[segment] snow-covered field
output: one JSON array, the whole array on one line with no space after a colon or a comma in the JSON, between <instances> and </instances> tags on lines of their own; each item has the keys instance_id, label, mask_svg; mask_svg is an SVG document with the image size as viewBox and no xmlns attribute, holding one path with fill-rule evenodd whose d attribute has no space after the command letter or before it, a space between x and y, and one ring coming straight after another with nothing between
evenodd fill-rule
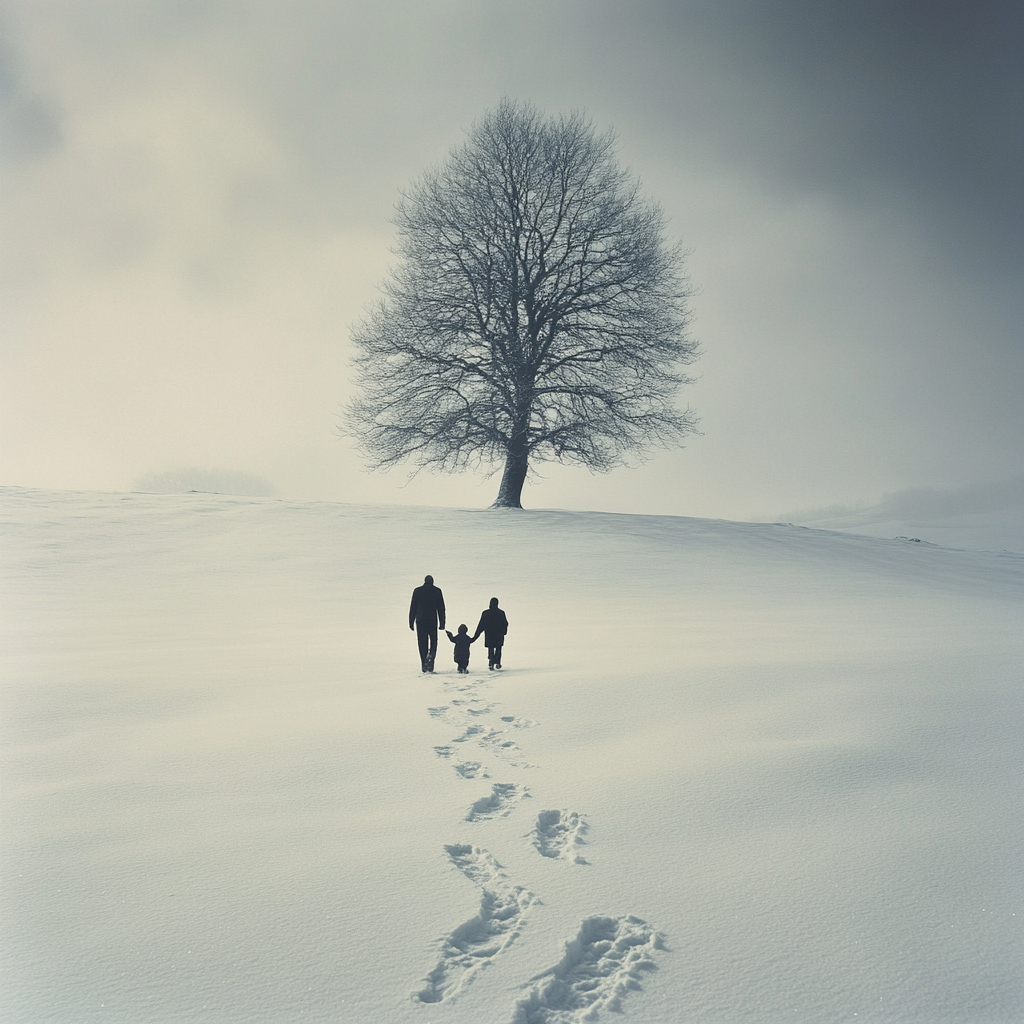
<instances>
[{"instance_id":1,"label":"snow-covered field","mask_svg":"<svg viewBox=\"0 0 1024 1024\"><path fill-rule=\"evenodd\" d=\"M605 514L362 507L203 495L57 493L6 488L3 495L3 1022L331 1022L335 1024L565 1024L572 1022L1018 1022L1024 1019L1024 786L1024 557L774 525ZM495 595L511 620L502 673L490 673L478 642L466 677L457 675L444 639L436 676L422 676L406 619L410 592L429 571L445 592L452 627L475 620Z\"/></svg>"}]
</instances>

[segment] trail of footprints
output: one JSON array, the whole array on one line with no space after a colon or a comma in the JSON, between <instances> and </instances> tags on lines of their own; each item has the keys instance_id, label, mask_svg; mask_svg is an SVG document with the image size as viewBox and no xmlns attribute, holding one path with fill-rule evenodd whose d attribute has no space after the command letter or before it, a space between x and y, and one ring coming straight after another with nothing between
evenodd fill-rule
<instances>
[{"instance_id":1,"label":"trail of footprints","mask_svg":"<svg viewBox=\"0 0 1024 1024\"><path fill-rule=\"evenodd\" d=\"M581 1024L600 1020L603 1011L621 1012L624 997L641 988L641 978L657 968L656 954L664 948L662 936L638 917L621 916L585 918L576 936L566 942L563 959L522 985L525 994L515 1002L510 1024ZM469 843L445 846L448 861L481 891L479 911L439 940L439 959L412 998L423 1004L450 1002L460 996L476 977L519 939L530 911L542 902L535 894L511 882L502 867L487 850ZM494 715L499 703L478 698L479 683L461 677L457 683L443 683L450 702L426 709L433 718L459 730L446 745L434 746L435 753L465 780L490 780L486 764L466 755L474 748L514 769L532 768L509 731L531 728L538 723L511 715ZM587 844L588 823L584 815L568 809L541 809L527 838L539 856L577 866L588 865L580 849ZM469 804L463 823L473 826L510 815L532 795L524 784L493 781L489 792Z\"/></svg>"}]
</instances>

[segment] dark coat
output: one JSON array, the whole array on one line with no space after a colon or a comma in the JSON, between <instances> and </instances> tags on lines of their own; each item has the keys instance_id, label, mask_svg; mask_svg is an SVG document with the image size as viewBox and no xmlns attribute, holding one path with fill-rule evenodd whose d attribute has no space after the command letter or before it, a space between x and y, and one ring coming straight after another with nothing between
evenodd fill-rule
<instances>
[{"instance_id":1,"label":"dark coat","mask_svg":"<svg viewBox=\"0 0 1024 1024\"><path fill-rule=\"evenodd\" d=\"M424 584L413 591L409 615L409 624L411 629L415 623L425 626L444 628L446 620L445 606L442 591L434 585Z\"/></svg>"},{"instance_id":2,"label":"dark coat","mask_svg":"<svg viewBox=\"0 0 1024 1024\"><path fill-rule=\"evenodd\" d=\"M477 637L470 638L468 634L456 634L446 631L448 638L454 643L454 662L461 665L468 664L470 656L470 646Z\"/></svg>"},{"instance_id":3,"label":"dark coat","mask_svg":"<svg viewBox=\"0 0 1024 1024\"><path fill-rule=\"evenodd\" d=\"M504 611L499 608L488 608L482 614L474 636L474 640L483 632L485 636L485 646L490 647L501 647L508 630L508 622Z\"/></svg>"}]
</instances>

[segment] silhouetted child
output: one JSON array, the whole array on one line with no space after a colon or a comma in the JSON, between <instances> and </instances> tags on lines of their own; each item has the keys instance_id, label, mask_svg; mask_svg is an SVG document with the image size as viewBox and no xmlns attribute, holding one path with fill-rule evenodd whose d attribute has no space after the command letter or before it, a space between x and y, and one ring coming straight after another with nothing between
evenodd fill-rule
<instances>
[{"instance_id":1,"label":"silhouetted child","mask_svg":"<svg viewBox=\"0 0 1024 1024\"><path fill-rule=\"evenodd\" d=\"M467 625L463 624L458 627L458 634L454 635L446 629L446 634L455 646L454 651L454 659L459 673L467 673L470 654L470 646L476 638L469 638Z\"/></svg>"}]
</instances>

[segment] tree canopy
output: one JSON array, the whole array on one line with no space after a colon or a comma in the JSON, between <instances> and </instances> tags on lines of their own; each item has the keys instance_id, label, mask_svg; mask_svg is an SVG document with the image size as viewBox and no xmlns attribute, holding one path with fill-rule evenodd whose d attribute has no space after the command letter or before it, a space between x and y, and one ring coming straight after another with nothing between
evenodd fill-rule
<instances>
[{"instance_id":1,"label":"tree canopy","mask_svg":"<svg viewBox=\"0 0 1024 1024\"><path fill-rule=\"evenodd\" d=\"M674 404L680 387L689 381L682 368L696 357L697 345L688 335L690 293L681 247L666 244L663 212L617 162L614 132L601 133L579 112L547 118L531 106L505 100L472 127L465 142L404 192L395 212L397 263L382 287L383 297L353 330L358 397L347 407L346 424L374 469L405 463L445 471L504 467L496 505L518 507L531 462L554 460L605 471L624 463L628 452L643 455L651 445L674 445L696 428L693 415Z\"/></svg>"}]
</instances>

